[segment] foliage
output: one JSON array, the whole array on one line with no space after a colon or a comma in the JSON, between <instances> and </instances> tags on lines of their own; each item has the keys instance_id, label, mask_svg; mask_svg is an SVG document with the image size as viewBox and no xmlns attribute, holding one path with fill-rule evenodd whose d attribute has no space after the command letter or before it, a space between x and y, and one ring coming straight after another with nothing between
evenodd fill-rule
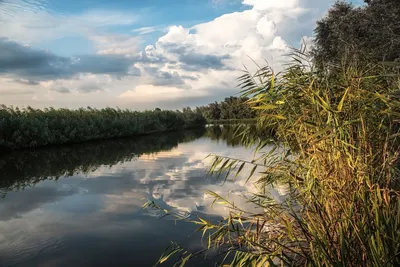
<instances>
[{"instance_id":1,"label":"foliage","mask_svg":"<svg viewBox=\"0 0 400 267\"><path fill-rule=\"evenodd\" d=\"M256 117L256 111L249 106L247 102L249 98L243 97L234 97L225 98L225 101L211 103L206 106L197 107L198 112L201 112L205 118L209 121L227 120L244 119L250 119Z\"/></svg>"},{"instance_id":2,"label":"foliage","mask_svg":"<svg viewBox=\"0 0 400 267\"><path fill-rule=\"evenodd\" d=\"M0 108L0 147L15 148L23 148L59 144L83 142L85 141L129 136L190 128L205 124L205 120L201 114L188 110L181 112L156 110L143 112L108 108L103 109L83 108L75 110L50 108L44 110L34 109L30 107L24 109L2 106Z\"/></svg>"},{"instance_id":3,"label":"foliage","mask_svg":"<svg viewBox=\"0 0 400 267\"><path fill-rule=\"evenodd\" d=\"M254 184L260 190L247 196L248 201L265 212L243 210L228 198L212 192L207 192L215 198L215 204L223 205L230 210L229 216L220 222L211 222L201 218L194 222L208 239L208 249L221 249L234 258L228 262L230 266L273 266L281 264L295 266L400 266L400 209L399 170L400 106L398 77L385 73L385 67L373 64L360 66L356 61L343 62L334 73L315 71L311 64L304 63L309 57L303 53L297 52L293 54L294 60L283 73L275 73L268 67L261 68L256 74L245 73L240 79L244 95L250 98L250 103L256 104L259 112L258 126L262 128L273 128L279 141L275 150L263 152L267 142L259 142L257 149L261 156L249 162L219 156L215 156L210 172L227 176L242 172L249 165L248 181L257 174ZM285 201L276 200L267 190L270 185L285 184L289 190ZM176 247L186 257L196 255Z\"/></svg>"},{"instance_id":4,"label":"foliage","mask_svg":"<svg viewBox=\"0 0 400 267\"><path fill-rule=\"evenodd\" d=\"M337 62L343 58L343 55L350 55L361 60L373 61L377 62L382 61L396 61L400 60L400 25L399 21L400 7L400 1L396 0L368 0L366 5L359 7L355 7L347 2L341 1L337 2L328 12L327 16L318 22L315 31L315 46L313 52L317 66L325 68L330 65L339 63Z\"/></svg>"}]
</instances>

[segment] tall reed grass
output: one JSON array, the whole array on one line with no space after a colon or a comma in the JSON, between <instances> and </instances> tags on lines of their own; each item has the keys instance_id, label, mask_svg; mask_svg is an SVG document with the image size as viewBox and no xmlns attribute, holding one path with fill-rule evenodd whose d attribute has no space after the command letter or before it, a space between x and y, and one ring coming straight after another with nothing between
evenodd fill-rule
<instances>
[{"instance_id":1,"label":"tall reed grass","mask_svg":"<svg viewBox=\"0 0 400 267\"><path fill-rule=\"evenodd\" d=\"M260 68L255 74L246 72L239 80L244 96L250 97L249 104L256 105L260 113L257 127L273 129L279 141L276 151L262 152L266 142L260 141L256 150L262 155L249 163L237 159L215 156L210 171L215 174L225 174L243 172L245 164L251 166L248 177L259 189L258 193L247 195L248 201L263 209L263 214L242 209L226 197L209 192L215 199L215 205L223 205L230 210L229 216L216 223L200 218L192 222L198 225L208 243L206 250L215 249L226 254L226 260L220 265L237 266L400 266L400 242L399 137L400 110L399 77L392 74L388 75L384 66L375 64L359 66L355 60L345 60L332 71L322 72L313 68L304 52L297 51L293 55L293 60L282 73L276 73L268 66ZM179 252L182 256L177 265L182 265L192 258L206 255L185 250L177 244L167 250L161 259L165 261L169 256ZM290 188L285 201L278 201L267 191L268 185L285 184Z\"/></svg>"},{"instance_id":2,"label":"tall reed grass","mask_svg":"<svg viewBox=\"0 0 400 267\"><path fill-rule=\"evenodd\" d=\"M205 125L205 120L201 114L190 111L183 112L173 111L163 111L159 110L142 112L109 108L102 109L82 108L76 110L62 109L53 109L53 108L42 110L29 107L24 109L15 108L4 106L0 106L0 147L14 149L59 144L84 142L90 140L104 139L121 137L184 129Z\"/></svg>"}]
</instances>

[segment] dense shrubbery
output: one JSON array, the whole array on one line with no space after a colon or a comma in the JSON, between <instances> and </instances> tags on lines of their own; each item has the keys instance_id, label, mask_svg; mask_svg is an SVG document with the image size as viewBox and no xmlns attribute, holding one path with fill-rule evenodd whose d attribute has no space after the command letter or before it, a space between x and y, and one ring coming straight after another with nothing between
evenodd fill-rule
<instances>
[{"instance_id":1,"label":"dense shrubbery","mask_svg":"<svg viewBox=\"0 0 400 267\"><path fill-rule=\"evenodd\" d=\"M337 63L343 59L343 55L351 55L359 60L379 62L382 61L400 61L400 25L399 21L400 7L400 1L396 0L363 0L368 4L356 7L349 3L344 1L337 1L325 17L317 23L315 41L316 39L313 55L317 66L325 68Z\"/></svg>"},{"instance_id":2,"label":"dense shrubbery","mask_svg":"<svg viewBox=\"0 0 400 267\"><path fill-rule=\"evenodd\" d=\"M183 129L205 124L205 120L201 114L186 110L185 112L173 111L163 111L159 110L142 112L109 108L102 109L82 108L77 110L61 109L53 109L53 108L42 110L30 108L22 109L3 106L0 109L0 147L15 148L33 147L56 144L60 144L81 142L91 140L112 138Z\"/></svg>"},{"instance_id":3,"label":"dense shrubbery","mask_svg":"<svg viewBox=\"0 0 400 267\"><path fill-rule=\"evenodd\" d=\"M196 111L202 113L203 115L209 122L221 120L228 120L247 119L256 118L257 114L256 110L251 108L251 107L247 102L249 98L243 97L234 97L225 98L225 101L211 103L206 106L197 107Z\"/></svg>"}]
</instances>

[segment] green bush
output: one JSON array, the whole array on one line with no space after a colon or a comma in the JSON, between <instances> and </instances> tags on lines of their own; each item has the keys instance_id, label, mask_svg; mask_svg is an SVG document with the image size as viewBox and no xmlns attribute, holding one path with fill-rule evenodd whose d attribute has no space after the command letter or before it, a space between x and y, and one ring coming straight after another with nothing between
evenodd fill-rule
<instances>
[{"instance_id":1,"label":"green bush","mask_svg":"<svg viewBox=\"0 0 400 267\"><path fill-rule=\"evenodd\" d=\"M76 110L62 109L54 109L52 108L43 110L30 108L22 109L3 106L0 109L0 147L4 147L14 149L58 144L75 143L91 140L104 139L146 134L157 132L185 129L201 125L205 125L205 120L200 114L189 111L184 112L170 111L142 111L144 112L107 108L104 109L82 108Z\"/></svg>"}]
</instances>

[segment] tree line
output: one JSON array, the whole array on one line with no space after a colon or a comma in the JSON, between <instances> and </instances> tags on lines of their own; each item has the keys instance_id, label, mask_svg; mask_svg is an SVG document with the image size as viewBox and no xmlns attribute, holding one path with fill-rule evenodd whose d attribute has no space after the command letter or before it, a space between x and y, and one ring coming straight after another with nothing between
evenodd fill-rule
<instances>
[{"instance_id":1,"label":"tree line","mask_svg":"<svg viewBox=\"0 0 400 267\"><path fill-rule=\"evenodd\" d=\"M245 97L238 97L230 96L219 102L216 101L207 105L198 107L197 106L196 111L202 114L208 121L227 120L245 119L249 119L256 118L257 114L256 110L251 107L248 102L249 98Z\"/></svg>"}]
</instances>

